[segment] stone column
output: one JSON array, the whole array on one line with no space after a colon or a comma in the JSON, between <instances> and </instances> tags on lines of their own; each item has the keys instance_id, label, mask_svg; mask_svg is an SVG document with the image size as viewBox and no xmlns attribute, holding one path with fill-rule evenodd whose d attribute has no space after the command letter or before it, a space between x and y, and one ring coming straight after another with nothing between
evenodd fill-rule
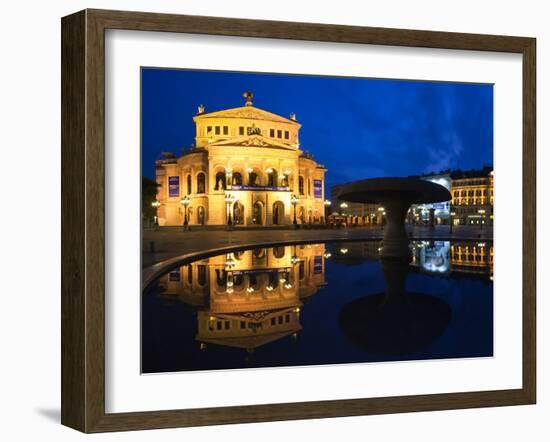
<instances>
[{"instance_id":1,"label":"stone column","mask_svg":"<svg viewBox=\"0 0 550 442\"><path fill-rule=\"evenodd\" d=\"M405 227L405 217L410 206L410 201L391 200L383 203L386 213L386 225L384 228L384 233L382 245L382 249L380 254L382 258L403 259L408 259L409 253L409 239Z\"/></svg>"},{"instance_id":2,"label":"stone column","mask_svg":"<svg viewBox=\"0 0 550 442\"><path fill-rule=\"evenodd\" d=\"M434 208L430 208L429 211L429 226L430 228L434 228L435 222L435 210Z\"/></svg>"}]
</instances>

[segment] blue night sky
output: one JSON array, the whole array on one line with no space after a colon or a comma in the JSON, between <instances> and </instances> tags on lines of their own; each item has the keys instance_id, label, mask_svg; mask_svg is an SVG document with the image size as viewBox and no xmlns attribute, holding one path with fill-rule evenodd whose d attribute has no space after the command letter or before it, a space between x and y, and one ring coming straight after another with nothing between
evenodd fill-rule
<instances>
[{"instance_id":1,"label":"blue night sky","mask_svg":"<svg viewBox=\"0 0 550 442\"><path fill-rule=\"evenodd\" d=\"M203 104L208 112L245 105L242 92L249 90L254 93L253 105L286 117L293 111L302 125L300 132L301 149L308 151L328 169L326 179L328 188L335 184L372 177L415 175L449 169L470 169L493 165L493 86L489 85L334 77L157 69L142 69L142 174L154 179L154 163L163 151L170 151L179 156L182 149L194 143L195 130L192 118L196 113L198 104Z\"/></svg>"}]
</instances>

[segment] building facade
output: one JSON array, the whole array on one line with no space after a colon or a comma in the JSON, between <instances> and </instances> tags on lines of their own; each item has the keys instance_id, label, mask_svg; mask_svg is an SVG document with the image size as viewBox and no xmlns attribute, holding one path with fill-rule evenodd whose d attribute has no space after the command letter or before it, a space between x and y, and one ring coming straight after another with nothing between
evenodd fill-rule
<instances>
[{"instance_id":1,"label":"building facade","mask_svg":"<svg viewBox=\"0 0 550 442\"><path fill-rule=\"evenodd\" d=\"M339 194L343 184L331 186L331 195L330 200L331 202L329 220L329 224L352 226L382 225L384 221L384 208L379 205L371 204L348 202L340 199Z\"/></svg>"},{"instance_id":2,"label":"building facade","mask_svg":"<svg viewBox=\"0 0 550 442\"><path fill-rule=\"evenodd\" d=\"M196 128L195 145L178 158L172 155L166 155L156 163L157 199L161 204L158 210L158 223L162 226L183 225L186 210L189 225L224 225L230 223L237 226L267 226L293 224L295 207L297 224L324 223L324 183L326 169L300 148L299 135L300 126L294 113L286 118L253 106L251 93L245 93L245 106L207 113L202 104L193 118ZM181 202L185 196L189 202L186 208Z\"/></svg>"},{"instance_id":3,"label":"building facade","mask_svg":"<svg viewBox=\"0 0 550 442\"><path fill-rule=\"evenodd\" d=\"M451 203L452 221L454 225L478 225L481 227L493 224L494 190L494 171L488 167L481 170L466 172L454 172L451 176L451 191L452 199Z\"/></svg>"}]
</instances>

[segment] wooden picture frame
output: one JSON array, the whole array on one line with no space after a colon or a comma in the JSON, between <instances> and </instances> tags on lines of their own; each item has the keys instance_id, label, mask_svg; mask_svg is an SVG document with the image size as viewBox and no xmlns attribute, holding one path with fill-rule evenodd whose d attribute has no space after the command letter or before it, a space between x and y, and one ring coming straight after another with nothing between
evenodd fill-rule
<instances>
[{"instance_id":1,"label":"wooden picture frame","mask_svg":"<svg viewBox=\"0 0 550 442\"><path fill-rule=\"evenodd\" d=\"M101 10L86 10L62 18L62 404L61 419L63 424L84 432L98 432L331 417L528 404L536 403L536 311L535 302L536 280L536 160L535 156L536 74L535 68L536 42L533 38L301 23L267 21ZM105 29L116 29L316 41L517 53L523 56L523 316L523 385L519 389L291 403L107 414L105 410L105 183Z\"/></svg>"}]
</instances>

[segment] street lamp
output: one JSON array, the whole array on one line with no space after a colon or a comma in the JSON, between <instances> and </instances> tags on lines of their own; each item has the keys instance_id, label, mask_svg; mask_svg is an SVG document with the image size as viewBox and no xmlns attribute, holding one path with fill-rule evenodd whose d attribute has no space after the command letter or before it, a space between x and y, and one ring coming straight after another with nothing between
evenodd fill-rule
<instances>
[{"instance_id":1,"label":"street lamp","mask_svg":"<svg viewBox=\"0 0 550 442\"><path fill-rule=\"evenodd\" d=\"M225 195L225 201L227 205L227 230L231 230L232 228L232 223L233 225L231 214L231 207L234 201L235 201L235 197L231 194L227 193Z\"/></svg>"},{"instance_id":2,"label":"street lamp","mask_svg":"<svg viewBox=\"0 0 550 442\"><path fill-rule=\"evenodd\" d=\"M188 225L188 207L190 203L190 200L187 194L185 197L181 199L181 203L184 207L184 217L183 230L189 230Z\"/></svg>"},{"instance_id":3,"label":"street lamp","mask_svg":"<svg viewBox=\"0 0 550 442\"><path fill-rule=\"evenodd\" d=\"M454 219L452 219L456 216L456 212L452 211L451 211L449 215L450 215L450 234L454 233L453 232L453 225Z\"/></svg>"},{"instance_id":4,"label":"street lamp","mask_svg":"<svg viewBox=\"0 0 550 442\"><path fill-rule=\"evenodd\" d=\"M151 205L155 210L154 223L155 230L158 229L158 209L161 205L160 201L156 200L152 202Z\"/></svg>"},{"instance_id":5,"label":"street lamp","mask_svg":"<svg viewBox=\"0 0 550 442\"><path fill-rule=\"evenodd\" d=\"M348 208L348 204L345 202L341 202L339 206L340 208L340 214L344 217L344 221L347 228L347 217L344 210Z\"/></svg>"},{"instance_id":6,"label":"street lamp","mask_svg":"<svg viewBox=\"0 0 550 442\"><path fill-rule=\"evenodd\" d=\"M378 207L378 209L377 209L381 216L380 223L381 229L383 229L383 217L385 214L385 208L383 207Z\"/></svg>"},{"instance_id":7,"label":"street lamp","mask_svg":"<svg viewBox=\"0 0 550 442\"><path fill-rule=\"evenodd\" d=\"M330 200L326 200L324 201L325 211L325 224L328 224L328 217L331 204L331 202Z\"/></svg>"},{"instance_id":8,"label":"street lamp","mask_svg":"<svg viewBox=\"0 0 550 442\"><path fill-rule=\"evenodd\" d=\"M480 230L484 229L483 228L484 218L485 210L484 209L480 209L479 208L478 213L480 216Z\"/></svg>"},{"instance_id":9,"label":"street lamp","mask_svg":"<svg viewBox=\"0 0 550 442\"><path fill-rule=\"evenodd\" d=\"M296 228L297 226L297 205L299 201L299 199L294 193L291 197L291 204L292 204L294 208L294 213L293 224Z\"/></svg>"}]
</instances>

